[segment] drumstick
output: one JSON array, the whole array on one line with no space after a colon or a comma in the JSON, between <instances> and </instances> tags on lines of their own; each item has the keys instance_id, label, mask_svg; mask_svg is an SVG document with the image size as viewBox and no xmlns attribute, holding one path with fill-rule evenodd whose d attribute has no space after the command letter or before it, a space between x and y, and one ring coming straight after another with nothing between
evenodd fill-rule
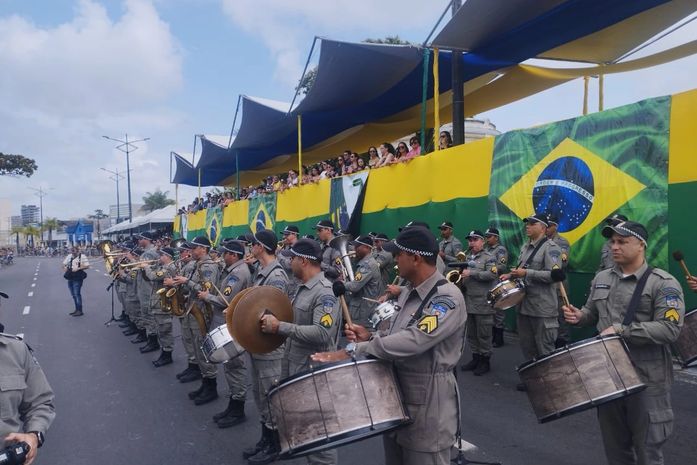
<instances>
[{"instance_id":1,"label":"drumstick","mask_svg":"<svg viewBox=\"0 0 697 465\"><path fill-rule=\"evenodd\" d=\"M224 295L219 289L213 282L210 282L210 283L215 290L226 305L226 307L229 306L229 302L228 301Z\"/></svg>"},{"instance_id":2,"label":"drumstick","mask_svg":"<svg viewBox=\"0 0 697 465\"><path fill-rule=\"evenodd\" d=\"M378 300L365 297L362 297L362 299L368 301L376 303L382 303L382 302Z\"/></svg>"},{"instance_id":3,"label":"drumstick","mask_svg":"<svg viewBox=\"0 0 697 465\"><path fill-rule=\"evenodd\" d=\"M692 276L689 271L685 263L683 253L678 250L673 252L673 258L677 261L678 261L684 273L687 278L691 278Z\"/></svg>"},{"instance_id":4,"label":"drumstick","mask_svg":"<svg viewBox=\"0 0 697 465\"><path fill-rule=\"evenodd\" d=\"M558 283L558 286L564 305L569 306L570 304L566 291L564 287L563 282L566 278L565 272L561 269L552 269L551 272L551 277L554 282Z\"/></svg>"},{"instance_id":5,"label":"drumstick","mask_svg":"<svg viewBox=\"0 0 697 465\"><path fill-rule=\"evenodd\" d=\"M353 324L347 304L344 295L340 295L339 297L342 309L343 316L346 323L351 327Z\"/></svg>"}]
</instances>

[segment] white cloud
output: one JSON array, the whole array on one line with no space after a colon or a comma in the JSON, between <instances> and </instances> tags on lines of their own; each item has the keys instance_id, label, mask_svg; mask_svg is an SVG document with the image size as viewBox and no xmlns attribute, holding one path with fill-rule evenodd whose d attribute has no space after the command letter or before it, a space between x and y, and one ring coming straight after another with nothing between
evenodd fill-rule
<instances>
[{"instance_id":1,"label":"white cloud","mask_svg":"<svg viewBox=\"0 0 697 465\"><path fill-rule=\"evenodd\" d=\"M262 41L270 52L276 64L275 79L292 89L298 83L313 36L359 41L368 37L379 38L396 35L416 41L425 40L425 35L435 22L447 2L427 2L416 0L386 0L382 1L360 0L341 0L327 1L305 0L222 0L223 10L238 27Z\"/></svg>"}]
</instances>

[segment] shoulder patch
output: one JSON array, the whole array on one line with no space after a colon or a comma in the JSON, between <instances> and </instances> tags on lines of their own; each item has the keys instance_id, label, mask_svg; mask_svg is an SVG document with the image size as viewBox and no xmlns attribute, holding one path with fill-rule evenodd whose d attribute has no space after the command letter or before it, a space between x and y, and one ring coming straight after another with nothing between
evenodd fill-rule
<instances>
[{"instance_id":1,"label":"shoulder patch","mask_svg":"<svg viewBox=\"0 0 697 465\"><path fill-rule=\"evenodd\" d=\"M229 296L231 294L232 288L229 286L228 286L224 288L223 293L225 296Z\"/></svg>"},{"instance_id":2,"label":"shoulder patch","mask_svg":"<svg viewBox=\"0 0 697 465\"><path fill-rule=\"evenodd\" d=\"M553 248L548 252L550 256L555 262L559 259L561 255L561 251L557 248Z\"/></svg>"},{"instance_id":3,"label":"shoulder patch","mask_svg":"<svg viewBox=\"0 0 697 465\"><path fill-rule=\"evenodd\" d=\"M286 292L286 282L282 280L277 280L267 281L266 285L274 287L284 292Z\"/></svg>"},{"instance_id":4,"label":"shoulder patch","mask_svg":"<svg viewBox=\"0 0 697 465\"><path fill-rule=\"evenodd\" d=\"M681 293L682 292L678 289L673 287L665 287L660 290L660 295L678 295L678 297Z\"/></svg>"},{"instance_id":5,"label":"shoulder patch","mask_svg":"<svg viewBox=\"0 0 697 465\"><path fill-rule=\"evenodd\" d=\"M454 301L448 296L440 295L442 296L437 296L432 299L429 306L424 312L424 314L436 316L437 318L441 318L445 316L449 310L454 309L456 305Z\"/></svg>"},{"instance_id":6,"label":"shoulder patch","mask_svg":"<svg viewBox=\"0 0 697 465\"><path fill-rule=\"evenodd\" d=\"M496 265L494 264L490 266L490 271L495 274L498 274L498 270Z\"/></svg>"},{"instance_id":7,"label":"shoulder patch","mask_svg":"<svg viewBox=\"0 0 697 465\"><path fill-rule=\"evenodd\" d=\"M679 322L679 314L675 308L671 308L664 313L664 318L671 321L675 322Z\"/></svg>"},{"instance_id":8,"label":"shoulder patch","mask_svg":"<svg viewBox=\"0 0 697 465\"><path fill-rule=\"evenodd\" d=\"M337 302L337 298L331 295L326 295L321 298L321 300L322 306L326 314L327 313L328 314L332 312Z\"/></svg>"},{"instance_id":9,"label":"shoulder patch","mask_svg":"<svg viewBox=\"0 0 697 465\"><path fill-rule=\"evenodd\" d=\"M677 294L670 294L665 297L666 306L671 307L677 307L680 305L681 299L679 295Z\"/></svg>"},{"instance_id":10,"label":"shoulder patch","mask_svg":"<svg viewBox=\"0 0 697 465\"><path fill-rule=\"evenodd\" d=\"M156 274L157 277L161 277L165 275L164 271L157 271Z\"/></svg>"},{"instance_id":11,"label":"shoulder patch","mask_svg":"<svg viewBox=\"0 0 697 465\"><path fill-rule=\"evenodd\" d=\"M207 290L210 290L212 287L212 283L210 281L206 281L203 283L203 287Z\"/></svg>"},{"instance_id":12,"label":"shoulder patch","mask_svg":"<svg viewBox=\"0 0 697 465\"><path fill-rule=\"evenodd\" d=\"M499 256L499 263L504 264L506 264L507 260L507 256L504 254L503 254Z\"/></svg>"},{"instance_id":13,"label":"shoulder patch","mask_svg":"<svg viewBox=\"0 0 697 465\"><path fill-rule=\"evenodd\" d=\"M326 313L321 317L320 321L320 325L323 327L328 329L332 327L333 323L333 319L330 313Z\"/></svg>"},{"instance_id":14,"label":"shoulder patch","mask_svg":"<svg viewBox=\"0 0 697 465\"><path fill-rule=\"evenodd\" d=\"M567 253L564 253L564 251L561 255L561 259L563 262L567 262L568 261L568 257Z\"/></svg>"},{"instance_id":15,"label":"shoulder patch","mask_svg":"<svg viewBox=\"0 0 697 465\"><path fill-rule=\"evenodd\" d=\"M354 278L355 281L361 281L361 280L363 276L361 272L360 271L355 273Z\"/></svg>"},{"instance_id":16,"label":"shoulder patch","mask_svg":"<svg viewBox=\"0 0 697 465\"><path fill-rule=\"evenodd\" d=\"M418 329L427 334L430 334L436 330L438 326L438 317L434 315L425 315L418 321L417 325Z\"/></svg>"},{"instance_id":17,"label":"shoulder patch","mask_svg":"<svg viewBox=\"0 0 697 465\"><path fill-rule=\"evenodd\" d=\"M227 281L229 285L237 282L241 279L239 277L233 274L229 276Z\"/></svg>"}]
</instances>

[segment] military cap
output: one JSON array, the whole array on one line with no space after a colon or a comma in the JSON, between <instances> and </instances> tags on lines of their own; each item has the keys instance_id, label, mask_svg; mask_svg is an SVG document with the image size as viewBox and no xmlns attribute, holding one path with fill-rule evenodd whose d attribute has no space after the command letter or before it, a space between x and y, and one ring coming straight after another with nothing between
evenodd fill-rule
<instances>
[{"instance_id":1,"label":"military cap","mask_svg":"<svg viewBox=\"0 0 697 465\"><path fill-rule=\"evenodd\" d=\"M477 230L471 230L466 237L467 240L472 239L483 239L485 238L483 233L481 231Z\"/></svg>"},{"instance_id":2,"label":"military cap","mask_svg":"<svg viewBox=\"0 0 697 465\"><path fill-rule=\"evenodd\" d=\"M142 232L136 233L136 238L140 240L141 239L150 240L148 241L153 241L157 239L157 237L155 233L151 231L146 231Z\"/></svg>"},{"instance_id":3,"label":"military cap","mask_svg":"<svg viewBox=\"0 0 697 465\"><path fill-rule=\"evenodd\" d=\"M175 250L172 248L168 247L164 247L159 250L159 252L160 254L167 255L172 258L174 258L175 254Z\"/></svg>"},{"instance_id":4,"label":"military cap","mask_svg":"<svg viewBox=\"0 0 697 465\"><path fill-rule=\"evenodd\" d=\"M536 223L540 223L547 227L549 226L547 215L539 214L534 214L523 219L524 222L529 223L527 222Z\"/></svg>"},{"instance_id":5,"label":"military cap","mask_svg":"<svg viewBox=\"0 0 697 465\"><path fill-rule=\"evenodd\" d=\"M421 227L407 227L395 239L384 244L383 249L389 252L393 253L401 251L423 256L433 256L437 254L438 250L438 244L434 235L428 229Z\"/></svg>"},{"instance_id":6,"label":"military cap","mask_svg":"<svg viewBox=\"0 0 697 465\"><path fill-rule=\"evenodd\" d=\"M604 227L602 231L602 235L607 238L610 238L615 233L625 237L634 236L646 245L647 243L649 235L645 227L640 223L629 221L624 221L613 225L611 224Z\"/></svg>"},{"instance_id":7,"label":"military cap","mask_svg":"<svg viewBox=\"0 0 697 465\"><path fill-rule=\"evenodd\" d=\"M333 231L335 229L334 224L332 221L328 220L321 220L316 224L315 229L325 228L330 229Z\"/></svg>"},{"instance_id":8,"label":"military cap","mask_svg":"<svg viewBox=\"0 0 697 465\"><path fill-rule=\"evenodd\" d=\"M551 213L548 213L547 216L547 223L550 225L554 225L558 226L559 224L559 220L557 216Z\"/></svg>"},{"instance_id":9,"label":"military cap","mask_svg":"<svg viewBox=\"0 0 697 465\"><path fill-rule=\"evenodd\" d=\"M294 234L298 235L299 234L299 230L297 226L293 225L287 225L282 232L283 235Z\"/></svg>"},{"instance_id":10,"label":"military cap","mask_svg":"<svg viewBox=\"0 0 697 465\"><path fill-rule=\"evenodd\" d=\"M235 240L229 240L222 243L221 248L223 253L234 253L244 257L245 253L245 247L243 243L239 241Z\"/></svg>"},{"instance_id":11,"label":"military cap","mask_svg":"<svg viewBox=\"0 0 697 465\"><path fill-rule=\"evenodd\" d=\"M290 249L291 254L298 257L304 258L318 262L320 262L322 258L322 253L321 248L318 242L311 239L304 238L300 239L293 244Z\"/></svg>"},{"instance_id":12,"label":"military cap","mask_svg":"<svg viewBox=\"0 0 697 465\"><path fill-rule=\"evenodd\" d=\"M439 229L453 229L453 225L452 222L446 221L439 226Z\"/></svg>"},{"instance_id":13,"label":"military cap","mask_svg":"<svg viewBox=\"0 0 697 465\"><path fill-rule=\"evenodd\" d=\"M207 237L203 236L198 236L193 239L193 240L189 242L189 244L192 249L196 247L204 247L209 248L211 247L211 243L209 239Z\"/></svg>"},{"instance_id":14,"label":"military cap","mask_svg":"<svg viewBox=\"0 0 697 465\"><path fill-rule=\"evenodd\" d=\"M252 237L252 244L260 244L270 252L274 252L276 250L278 242L276 234L271 230L266 229L256 232Z\"/></svg>"},{"instance_id":15,"label":"military cap","mask_svg":"<svg viewBox=\"0 0 697 465\"><path fill-rule=\"evenodd\" d=\"M628 218L624 215L615 213L607 218L606 217L605 223L608 224L616 224L623 221L628 221Z\"/></svg>"},{"instance_id":16,"label":"military cap","mask_svg":"<svg viewBox=\"0 0 697 465\"><path fill-rule=\"evenodd\" d=\"M399 228L400 232L405 229L412 227L421 227L426 229L430 229L428 224L424 222L420 221L411 221L404 225L405 226Z\"/></svg>"},{"instance_id":17,"label":"military cap","mask_svg":"<svg viewBox=\"0 0 697 465\"><path fill-rule=\"evenodd\" d=\"M370 236L366 235L363 235L359 236L355 239L349 242L353 245L356 246L362 245L367 246L371 248L373 247L373 240Z\"/></svg>"},{"instance_id":18,"label":"military cap","mask_svg":"<svg viewBox=\"0 0 697 465\"><path fill-rule=\"evenodd\" d=\"M495 236L499 237L500 235L499 230L496 228L489 227L485 232L485 236Z\"/></svg>"}]
</instances>

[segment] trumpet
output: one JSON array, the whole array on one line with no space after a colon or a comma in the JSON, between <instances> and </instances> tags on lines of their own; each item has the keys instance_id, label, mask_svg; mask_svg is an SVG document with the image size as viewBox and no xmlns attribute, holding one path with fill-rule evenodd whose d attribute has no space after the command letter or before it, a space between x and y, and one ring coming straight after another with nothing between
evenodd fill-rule
<instances>
[{"instance_id":1,"label":"trumpet","mask_svg":"<svg viewBox=\"0 0 697 465\"><path fill-rule=\"evenodd\" d=\"M466 251L461 251L457 253L456 256L457 261L463 262L466 261L467 257Z\"/></svg>"},{"instance_id":2,"label":"trumpet","mask_svg":"<svg viewBox=\"0 0 697 465\"><path fill-rule=\"evenodd\" d=\"M448 272L445 277L448 281L454 284L458 284L462 280L462 276L460 271L459 269L455 269Z\"/></svg>"},{"instance_id":3,"label":"trumpet","mask_svg":"<svg viewBox=\"0 0 697 465\"><path fill-rule=\"evenodd\" d=\"M158 259L153 260L137 261L132 263L124 264L119 265L120 268L128 268L137 267L141 265L145 265L154 263L159 262L159 259Z\"/></svg>"}]
</instances>

